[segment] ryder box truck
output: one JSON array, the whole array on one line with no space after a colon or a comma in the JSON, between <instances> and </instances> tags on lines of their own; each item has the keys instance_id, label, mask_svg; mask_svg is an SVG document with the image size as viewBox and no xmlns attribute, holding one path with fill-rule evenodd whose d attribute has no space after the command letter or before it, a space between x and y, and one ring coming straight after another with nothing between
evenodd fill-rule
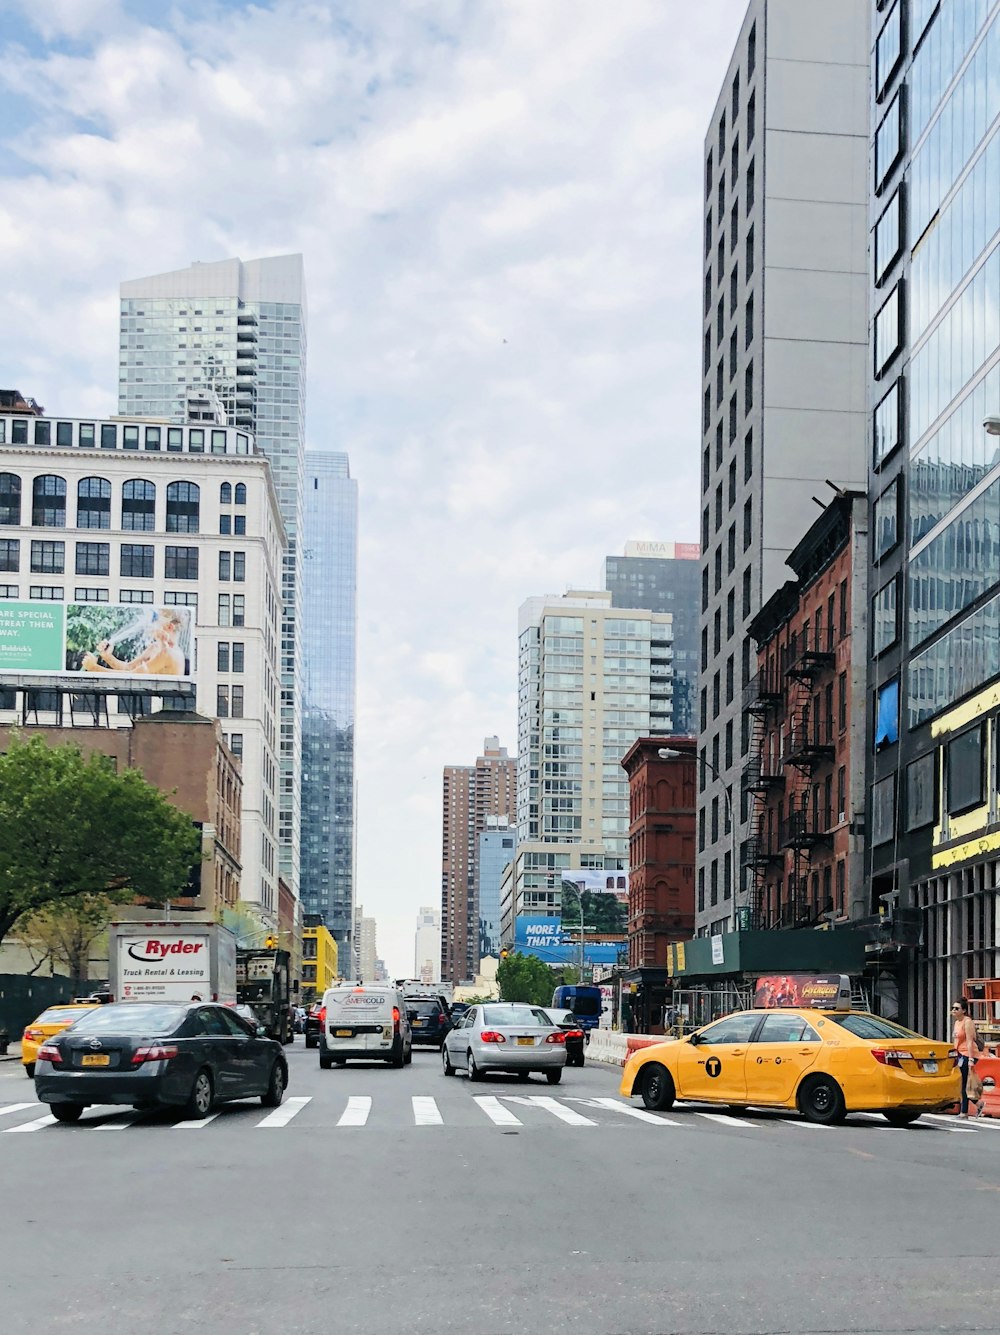
<instances>
[{"instance_id":1,"label":"ryder box truck","mask_svg":"<svg viewBox=\"0 0 1000 1335\"><path fill-rule=\"evenodd\" d=\"M237 1000L236 977L236 938L226 927L210 922L142 922L120 921L111 924L109 931L109 987L114 1000L187 1002L193 999L235 1005Z\"/></svg>"}]
</instances>

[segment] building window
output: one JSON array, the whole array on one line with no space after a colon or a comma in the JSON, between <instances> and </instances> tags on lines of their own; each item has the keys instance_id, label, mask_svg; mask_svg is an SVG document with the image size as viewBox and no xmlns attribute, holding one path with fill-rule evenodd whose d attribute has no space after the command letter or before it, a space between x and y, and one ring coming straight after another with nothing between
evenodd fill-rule
<instances>
[{"instance_id":1,"label":"building window","mask_svg":"<svg viewBox=\"0 0 1000 1335\"><path fill-rule=\"evenodd\" d=\"M906 818L908 830L914 830L933 823L936 818L936 753L932 752L919 758L908 765L906 771Z\"/></svg>"},{"instance_id":2,"label":"building window","mask_svg":"<svg viewBox=\"0 0 1000 1335\"><path fill-rule=\"evenodd\" d=\"M753 207L755 198L755 160L751 160L748 166L746 174L746 196L745 209L748 217Z\"/></svg>"},{"instance_id":3,"label":"building window","mask_svg":"<svg viewBox=\"0 0 1000 1335\"><path fill-rule=\"evenodd\" d=\"M726 617L727 629L726 634L728 639L732 638L735 631L735 590L730 588L727 598L727 612Z\"/></svg>"},{"instance_id":4,"label":"building window","mask_svg":"<svg viewBox=\"0 0 1000 1335\"><path fill-rule=\"evenodd\" d=\"M164 605L173 606L185 606L192 608L192 622L197 620L198 593L188 592L166 591L163 599Z\"/></svg>"},{"instance_id":5,"label":"building window","mask_svg":"<svg viewBox=\"0 0 1000 1335\"><path fill-rule=\"evenodd\" d=\"M123 448L126 450L138 450L139 446L139 426L127 425L123 429Z\"/></svg>"},{"instance_id":6,"label":"building window","mask_svg":"<svg viewBox=\"0 0 1000 1335\"><path fill-rule=\"evenodd\" d=\"M729 404L729 429L728 436L730 445L736 439L738 424L738 412L737 397L735 393L731 398Z\"/></svg>"},{"instance_id":7,"label":"building window","mask_svg":"<svg viewBox=\"0 0 1000 1335\"><path fill-rule=\"evenodd\" d=\"M744 503L743 512L743 550L746 551L751 544L753 532L752 513L752 498L748 498Z\"/></svg>"},{"instance_id":8,"label":"building window","mask_svg":"<svg viewBox=\"0 0 1000 1335\"><path fill-rule=\"evenodd\" d=\"M229 687L224 685L217 686L217 697L216 714L218 718L224 718L229 717Z\"/></svg>"},{"instance_id":9,"label":"building window","mask_svg":"<svg viewBox=\"0 0 1000 1335\"><path fill-rule=\"evenodd\" d=\"M229 735L228 744L234 756L241 758L243 757L243 734L237 733Z\"/></svg>"},{"instance_id":10,"label":"building window","mask_svg":"<svg viewBox=\"0 0 1000 1335\"><path fill-rule=\"evenodd\" d=\"M900 4L896 3L893 7L876 41L875 80L876 99L880 99L889 81L899 64L902 56L900 12Z\"/></svg>"},{"instance_id":11,"label":"building window","mask_svg":"<svg viewBox=\"0 0 1000 1335\"><path fill-rule=\"evenodd\" d=\"M876 315L874 323L874 340L875 374L880 377L885 368L897 353L901 345L902 333L902 307L900 299L901 284L897 284Z\"/></svg>"},{"instance_id":12,"label":"building window","mask_svg":"<svg viewBox=\"0 0 1000 1335\"><path fill-rule=\"evenodd\" d=\"M198 579L198 561L199 551L197 547L168 546L165 549L165 580Z\"/></svg>"},{"instance_id":13,"label":"building window","mask_svg":"<svg viewBox=\"0 0 1000 1335\"><path fill-rule=\"evenodd\" d=\"M33 433L33 442L36 446L47 447L51 445L51 422L46 419L38 419L34 422Z\"/></svg>"},{"instance_id":14,"label":"building window","mask_svg":"<svg viewBox=\"0 0 1000 1335\"><path fill-rule=\"evenodd\" d=\"M32 526L58 527L63 528L66 524L66 483L64 478L54 475L43 475L35 478L33 486Z\"/></svg>"},{"instance_id":15,"label":"building window","mask_svg":"<svg viewBox=\"0 0 1000 1335\"><path fill-rule=\"evenodd\" d=\"M874 464L877 469L895 450L901 441L900 420L901 397L900 392L900 382L898 378L874 411Z\"/></svg>"},{"instance_id":16,"label":"building window","mask_svg":"<svg viewBox=\"0 0 1000 1335\"><path fill-rule=\"evenodd\" d=\"M122 529L130 531L155 531L155 486L150 482L140 479L134 479L124 482L122 493Z\"/></svg>"},{"instance_id":17,"label":"building window","mask_svg":"<svg viewBox=\"0 0 1000 1335\"><path fill-rule=\"evenodd\" d=\"M121 589L119 595L119 601L124 604L152 604L153 600L153 592L149 590Z\"/></svg>"},{"instance_id":18,"label":"building window","mask_svg":"<svg viewBox=\"0 0 1000 1335\"><path fill-rule=\"evenodd\" d=\"M875 699L875 724L874 747L876 753L898 741L899 710L899 681L897 677L878 689Z\"/></svg>"},{"instance_id":19,"label":"building window","mask_svg":"<svg viewBox=\"0 0 1000 1335\"><path fill-rule=\"evenodd\" d=\"M736 527L734 523L730 527L727 534L727 573L731 573L735 569L736 559Z\"/></svg>"},{"instance_id":20,"label":"building window","mask_svg":"<svg viewBox=\"0 0 1000 1335\"><path fill-rule=\"evenodd\" d=\"M219 528L220 535L230 536L232 530L231 517L228 513L220 515Z\"/></svg>"},{"instance_id":21,"label":"building window","mask_svg":"<svg viewBox=\"0 0 1000 1335\"><path fill-rule=\"evenodd\" d=\"M168 427L167 432L167 452L182 452L183 448L183 432L181 428L177 427Z\"/></svg>"},{"instance_id":22,"label":"building window","mask_svg":"<svg viewBox=\"0 0 1000 1335\"><path fill-rule=\"evenodd\" d=\"M0 598L11 599L17 599L20 595L20 590L18 585L4 584L0 584Z\"/></svg>"},{"instance_id":23,"label":"building window","mask_svg":"<svg viewBox=\"0 0 1000 1335\"><path fill-rule=\"evenodd\" d=\"M246 555L244 551L235 551L233 554L233 582L245 582L246 574Z\"/></svg>"},{"instance_id":24,"label":"building window","mask_svg":"<svg viewBox=\"0 0 1000 1335\"><path fill-rule=\"evenodd\" d=\"M220 550L219 555L219 562L218 577L220 581L227 582L231 581L232 575L232 555L230 551Z\"/></svg>"},{"instance_id":25,"label":"building window","mask_svg":"<svg viewBox=\"0 0 1000 1335\"><path fill-rule=\"evenodd\" d=\"M232 486L229 482L225 482L220 485L220 505L227 505L232 503Z\"/></svg>"},{"instance_id":26,"label":"building window","mask_svg":"<svg viewBox=\"0 0 1000 1335\"><path fill-rule=\"evenodd\" d=\"M218 624L221 626L229 626L231 623L231 601L229 593L223 593L218 595Z\"/></svg>"},{"instance_id":27,"label":"building window","mask_svg":"<svg viewBox=\"0 0 1000 1335\"><path fill-rule=\"evenodd\" d=\"M948 814L953 816L979 806L984 802L985 754L983 724L978 724L954 738L946 747L946 797Z\"/></svg>"},{"instance_id":28,"label":"building window","mask_svg":"<svg viewBox=\"0 0 1000 1335\"><path fill-rule=\"evenodd\" d=\"M188 451L194 453L200 453L204 452L204 442L205 434L203 428L191 428L189 434Z\"/></svg>"},{"instance_id":29,"label":"building window","mask_svg":"<svg viewBox=\"0 0 1000 1335\"><path fill-rule=\"evenodd\" d=\"M237 718L242 718L244 714L244 687L241 685L233 685L231 688L231 709L232 717Z\"/></svg>"},{"instance_id":30,"label":"building window","mask_svg":"<svg viewBox=\"0 0 1000 1335\"><path fill-rule=\"evenodd\" d=\"M65 543L61 541L48 541L32 540L30 552L30 570L34 573L63 573L65 568Z\"/></svg>"},{"instance_id":31,"label":"building window","mask_svg":"<svg viewBox=\"0 0 1000 1335\"><path fill-rule=\"evenodd\" d=\"M742 616L744 620L751 615L751 570L749 566L743 571L742 586Z\"/></svg>"},{"instance_id":32,"label":"building window","mask_svg":"<svg viewBox=\"0 0 1000 1335\"><path fill-rule=\"evenodd\" d=\"M738 340L736 328L730 335L729 352L729 377L730 381L736 373L738 358Z\"/></svg>"},{"instance_id":33,"label":"building window","mask_svg":"<svg viewBox=\"0 0 1000 1335\"><path fill-rule=\"evenodd\" d=\"M895 191L875 226L875 269L874 273L876 284L880 283L888 270L900 252L902 241L902 197L901 188Z\"/></svg>"},{"instance_id":34,"label":"building window","mask_svg":"<svg viewBox=\"0 0 1000 1335\"><path fill-rule=\"evenodd\" d=\"M152 579L154 575L154 549L153 545L137 544L122 544L120 554L120 573L122 577Z\"/></svg>"},{"instance_id":35,"label":"building window","mask_svg":"<svg viewBox=\"0 0 1000 1335\"><path fill-rule=\"evenodd\" d=\"M876 593L872 601L872 652L877 657L897 641L899 632L897 600L897 576Z\"/></svg>"},{"instance_id":36,"label":"building window","mask_svg":"<svg viewBox=\"0 0 1000 1335\"><path fill-rule=\"evenodd\" d=\"M880 192L889 173L901 154L903 146L902 121L900 99L900 95L897 91L875 134L875 181L876 193Z\"/></svg>"},{"instance_id":37,"label":"building window","mask_svg":"<svg viewBox=\"0 0 1000 1335\"><path fill-rule=\"evenodd\" d=\"M64 588L61 586L51 586L31 585L29 588L29 598L33 600L40 600L63 601L64 597Z\"/></svg>"},{"instance_id":38,"label":"building window","mask_svg":"<svg viewBox=\"0 0 1000 1335\"><path fill-rule=\"evenodd\" d=\"M752 476L753 466L753 444L752 431L748 431L745 437L744 444L744 481L748 482Z\"/></svg>"},{"instance_id":39,"label":"building window","mask_svg":"<svg viewBox=\"0 0 1000 1335\"><path fill-rule=\"evenodd\" d=\"M848 694L847 675L846 671L839 674L838 679L838 729L842 733L847 729L848 707Z\"/></svg>"},{"instance_id":40,"label":"building window","mask_svg":"<svg viewBox=\"0 0 1000 1335\"><path fill-rule=\"evenodd\" d=\"M752 360L747 366L745 370L744 383L744 412L749 413L752 409L754 400L753 391L753 365Z\"/></svg>"},{"instance_id":41,"label":"building window","mask_svg":"<svg viewBox=\"0 0 1000 1335\"><path fill-rule=\"evenodd\" d=\"M217 648L217 671L228 673L230 661L230 643L219 641Z\"/></svg>"},{"instance_id":42,"label":"building window","mask_svg":"<svg viewBox=\"0 0 1000 1335\"><path fill-rule=\"evenodd\" d=\"M76 542L75 572L81 575L104 576L109 575L110 547L108 543Z\"/></svg>"},{"instance_id":43,"label":"building window","mask_svg":"<svg viewBox=\"0 0 1000 1335\"><path fill-rule=\"evenodd\" d=\"M745 250L745 272L747 283L754 271L754 228L751 226L748 231L746 239Z\"/></svg>"},{"instance_id":44,"label":"building window","mask_svg":"<svg viewBox=\"0 0 1000 1335\"><path fill-rule=\"evenodd\" d=\"M97 588L77 587L75 590L75 598L77 602L109 602L109 591L105 588Z\"/></svg>"},{"instance_id":45,"label":"building window","mask_svg":"<svg viewBox=\"0 0 1000 1335\"><path fill-rule=\"evenodd\" d=\"M704 867L698 868L698 912L704 912L705 908L705 890ZM701 847L704 848L703 837L701 843Z\"/></svg>"},{"instance_id":46,"label":"building window","mask_svg":"<svg viewBox=\"0 0 1000 1335\"><path fill-rule=\"evenodd\" d=\"M21 518L21 480L18 475L7 472L0 472L0 524L7 525L19 525Z\"/></svg>"},{"instance_id":47,"label":"building window","mask_svg":"<svg viewBox=\"0 0 1000 1335\"><path fill-rule=\"evenodd\" d=\"M714 558L714 592L717 593L721 590L722 580L722 550L721 545L715 549Z\"/></svg>"},{"instance_id":48,"label":"building window","mask_svg":"<svg viewBox=\"0 0 1000 1335\"><path fill-rule=\"evenodd\" d=\"M749 81L755 71L756 57L756 24L754 23L748 36L747 57L747 77Z\"/></svg>"},{"instance_id":49,"label":"building window","mask_svg":"<svg viewBox=\"0 0 1000 1335\"><path fill-rule=\"evenodd\" d=\"M245 662L245 646L243 642L233 642L232 649L232 673L243 673Z\"/></svg>"},{"instance_id":50,"label":"building window","mask_svg":"<svg viewBox=\"0 0 1000 1335\"><path fill-rule=\"evenodd\" d=\"M88 477L80 480L77 489L77 527L93 529L109 529L111 517L111 484L109 480L99 477Z\"/></svg>"},{"instance_id":51,"label":"building window","mask_svg":"<svg viewBox=\"0 0 1000 1335\"><path fill-rule=\"evenodd\" d=\"M102 423L101 427L100 436L100 447L103 449L117 449L117 427L113 424Z\"/></svg>"},{"instance_id":52,"label":"building window","mask_svg":"<svg viewBox=\"0 0 1000 1335\"><path fill-rule=\"evenodd\" d=\"M734 696L734 656L730 654L726 663L726 704L732 703Z\"/></svg>"},{"instance_id":53,"label":"building window","mask_svg":"<svg viewBox=\"0 0 1000 1335\"><path fill-rule=\"evenodd\" d=\"M20 564L20 539L0 539L0 572L18 572Z\"/></svg>"},{"instance_id":54,"label":"building window","mask_svg":"<svg viewBox=\"0 0 1000 1335\"><path fill-rule=\"evenodd\" d=\"M145 430L144 449L149 452L159 452L161 449L161 428L157 426L147 426Z\"/></svg>"},{"instance_id":55,"label":"building window","mask_svg":"<svg viewBox=\"0 0 1000 1335\"><path fill-rule=\"evenodd\" d=\"M211 433L211 452L218 454L225 454L227 446L227 436L225 430L217 429L213 429Z\"/></svg>"},{"instance_id":56,"label":"building window","mask_svg":"<svg viewBox=\"0 0 1000 1335\"><path fill-rule=\"evenodd\" d=\"M900 490L898 475L874 502L873 510L872 559L877 562L896 545L899 537L899 500Z\"/></svg>"},{"instance_id":57,"label":"building window","mask_svg":"<svg viewBox=\"0 0 1000 1335\"><path fill-rule=\"evenodd\" d=\"M166 499L166 531L173 533L199 533L200 499L200 489L197 484L186 481L179 481L168 484Z\"/></svg>"},{"instance_id":58,"label":"building window","mask_svg":"<svg viewBox=\"0 0 1000 1335\"><path fill-rule=\"evenodd\" d=\"M894 837L895 815L895 773L874 784L872 791L872 840L875 845L890 841Z\"/></svg>"}]
</instances>

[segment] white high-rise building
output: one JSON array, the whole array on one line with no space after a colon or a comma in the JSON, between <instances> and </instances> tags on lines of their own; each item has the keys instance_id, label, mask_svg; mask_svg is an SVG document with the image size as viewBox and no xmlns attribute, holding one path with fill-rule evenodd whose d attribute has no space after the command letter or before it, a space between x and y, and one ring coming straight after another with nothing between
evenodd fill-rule
<instances>
[{"instance_id":1,"label":"white high-rise building","mask_svg":"<svg viewBox=\"0 0 1000 1335\"><path fill-rule=\"evenodd\" d=\"M437 981L440 962L440 912L431 907L421 907L418 914L415 935L414 977L426 983Z\"/></svg>"},{"instance_id":2,"label":"white high-rise building","mask_svg":"<svg viewBox=\"0 0 1000 1335\"><path fill-rule=\"evenodd\" d=\"M302 256L293 254L243 262L233 258L121 283L119 401L121 413L184 422L190 392L216 393L231 425L252 431L258 448L270 459L278 502L288 541L282 577L283 620L280 650L280 763L279 830L281 876L296 897L299 888L301 721L298 638L300 600L296 578L296 545L300 524L305 426L306 345L306 297Z\"/></svg>"},{"instance_id":3,"label":"white high-rise building","mask_svg":"<svg viewBox=\"0 0 1000 1335\"><path fill-rule=\"evenodd\" d=\"M376 921L374 917L365 917L362 905L357 905L355 911L354 934L354 952L357 978L366 983L375 981L377 974Z\"/></svg>"},{"instance_id":4,"label":"white high-rise building","mask_svg":"<svg viewBox=\"0 0 1000 1335\"><path fill-rule=\"evenodd\" d=\"M243 764L240 897L255 906L268 927L278 924L278 652L285 536L267 459L255 451L251 435L232 427L134 419L86 420L14 415L0 414L0 616L5 632L0 642L0 722L58 723L65 726L126 725L129 716L168 705L220 719L227 743ZM175 643L177 678L151 676L148 664L123 683L104 669L126 660L148 630L167 621L173 608L180 627ZM48 644L22 636L20 627L66 624L67 659L57 662ZM90 640L76 643L86 625L94 630Z\"/></svg>"}]
</instances>

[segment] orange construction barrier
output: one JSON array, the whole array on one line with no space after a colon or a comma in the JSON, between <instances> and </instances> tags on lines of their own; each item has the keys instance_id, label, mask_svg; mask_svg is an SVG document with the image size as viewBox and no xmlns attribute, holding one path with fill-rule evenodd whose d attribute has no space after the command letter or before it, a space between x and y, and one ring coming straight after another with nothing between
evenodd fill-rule
<instances>
[{"instance_id":1,"label":"orange construction barrier","mask_svg":"<svg viewBox=\"0 0 1000 1335\"><path fill-rule=\"evenodd\" d=\"M984 1117L1000 1118L1000 1057L994 1055L982 1054L975 1063L975 1070L984 1085L982 1100Z\"/></svg>"}]
</instances>

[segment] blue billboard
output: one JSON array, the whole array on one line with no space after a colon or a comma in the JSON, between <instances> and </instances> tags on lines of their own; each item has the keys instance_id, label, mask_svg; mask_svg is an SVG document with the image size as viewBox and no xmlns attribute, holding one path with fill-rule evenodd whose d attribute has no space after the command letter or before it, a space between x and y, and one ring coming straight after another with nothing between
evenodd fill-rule
<instances>
[{"instance_id":1,"label":"blue billboard","mask_svg":"<svg viewBox=\"0 0 1000 1335\"><path fill-rule=\"evenodd\" d=\"M548 964L579 964L580 948L572 928L565 933L560 918L521 915L515 918L515 950L521 953L536 956ZM627 950L625 943L588 942L584 944L585 960L588 965L616 965L619 953Z\"/></svg>"}]
</instances>

